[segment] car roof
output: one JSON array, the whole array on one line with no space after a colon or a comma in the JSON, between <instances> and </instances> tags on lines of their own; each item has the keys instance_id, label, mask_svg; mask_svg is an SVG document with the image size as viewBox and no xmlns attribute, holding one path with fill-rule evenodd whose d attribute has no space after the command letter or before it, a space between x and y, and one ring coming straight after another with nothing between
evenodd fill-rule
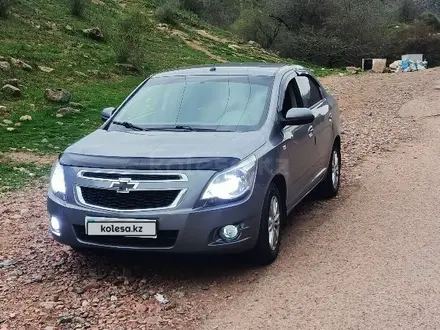
<instances>
[{"instance_id":1,"label":"car roof","mask_svg":"<svg viewBox=\"0 0 440 330\"><path fill-rule=\"evenodd\" d=\"M154 78L176 76L188 76L211 75L219 74L220 75L236 75L259 76L274 76L278 73L286 72L292 70L296 70L305 71L304 67L297 65L292 65L272 63L226 63L222 64L218 64L195 66L178 69L160 73L153 76Z\"/></svg>"}]
</instances>

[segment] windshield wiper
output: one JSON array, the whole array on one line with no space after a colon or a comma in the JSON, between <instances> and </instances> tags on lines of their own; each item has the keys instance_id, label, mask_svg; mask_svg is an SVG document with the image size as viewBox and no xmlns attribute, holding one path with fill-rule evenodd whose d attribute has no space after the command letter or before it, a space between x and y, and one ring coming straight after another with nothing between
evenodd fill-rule
<instances>
[{"instance_id":1,"label":"windshield wiper","mask_svg":"<svg viewBox=\"0 0 440 330\"><path fill-rule=\"evenodd\" d=\"M135 125L129 122L121 122L115 121L111 123L113 124L125 127L125 128L130 129L141 131L176 131L197 132L218 132L218 130L213 128L205 128L193 127L189 125L179 125L168 127L153 127L143 128ZM224 132L226 131L221 131Z\"/></svg>"},{"instance_id":2,"label":"windshield wiper","mask_svg":"<svg viewBox=\"0 0 440 330\"><path fill-rule=\"evenodd\" d=\"M141 131L147 131L149 130L135 125L129 122L123 122L113 121L112 124L113 124L125 127L125 128L130 129Z\"/></svg>"},{"instance_id":3,"label":"windshield wiper","mask_svg":"<svg viewBox=\"0 0 440 330\"><path fill-rule=\"evenodd\" d=\"M195 132L197 131L202 132L217 132L218 130L214 128L203 128L197 127L195 128L191 126L187 125L177 125L174 127L170 129L175 130L181 130Z\"/></svg>"},{"instance_id":4,"label":"windshield wiper","mask_svg":"<svg viewBox=\"0 0 440 330\"><path fill-rule=\"evenodd\" d=\"M186 125L177 125L172 129L180 130L191 131L195 131L198 130L192 127L187 125Z\"/></svg>"}]
</instances>

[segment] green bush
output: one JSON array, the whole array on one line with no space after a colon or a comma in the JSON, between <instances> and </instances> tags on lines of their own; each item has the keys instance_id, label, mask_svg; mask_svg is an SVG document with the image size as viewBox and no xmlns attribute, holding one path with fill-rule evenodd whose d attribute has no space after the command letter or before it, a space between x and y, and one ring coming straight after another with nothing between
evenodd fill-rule
<instances>
[{"instance_id":1,"label":"green bush","mask_svg":"<svg viewBox=\"0 0 440 330\"><path fill-rule=\"evenodd\" d=\"M266 23L267 27L263 26L260 31L277 31L273 24L280 24L278 34L272 34L276 36L272 48L280 52L282 56L310 62L331 67L354 65L359 66L363 57L382 57L388 41L389 17L393 16L391 10L380 0L371 0L367 1L361 0L340 1L332 0L312 0L308 1L294 0L274 0L275 5L265 10L273 20L272 26ZM266 34L260 33L256 41L261 43L260 39Z\"/></svg>"},{"instance_id":2,"label":"green bush","mask_svg":"<svg viewBox=\"0 0 440 330\"><path fill-rule=\"evenodd\" d=\"M198 15L202 15L205 7L203 1L201 0L180 0L180 4L182 9L193 12L194 13Z\"/></svg>"},{"instance_id":3,"label":"green bush","mask_svg":"<svg viewBox=\"0 0 440 330\"><path fill-rule=\"evenodd\" d=\"M112 45L119 63L129 63L139 70L142 69L145 59L145 32L147 29L146 25L147 19L144 15L137 11L131 13L119 22L116 31L112 37Z\"/></svg>"},{"instance_id":4,"label":"green bush","mask_svg":"<svg viewBox=\"0 0 440 330\"><path fill-rule=\"evenodd\" d=\"M12 5L14 0L0 0L0 18L5 18L8 16L9 10Z\"/></svg>"},{"instance_id":5,"label":"green bush","mask_svg":"<svg viewBox=\"0 0 440 330\"><path fill-rule=\"evenodd\" d=\"M240 9L239 2L235 0L204 0L204 8L203 12L200 16L212 24L225 28L228 27L235 22L238 18L240 14Z\"/></svg>"},{"instance_id":6,"label":"green bush","mask_svg":"<svg viewBox=\"0 0 440 330\"><path fill-rule=\"evenodd\" d=\"M399 18L400 22L402 22L409 23L414 21L421 13L421 8L420 3L418 3L414 0L403 0L400 6L399 11Z\"/></svg>"},{"instance_id":7,"label":"green bush","mask_svg":"<svg viewBox=\"0 0 440 330\"><path fill-rule=\"evenodd\" d=\"M440 20L438 16L433 13L429 12L426 12L420 16L419 19L421 21L425 24L430 27L435 31L440 31Z\"/></svg>"},{"instance_id":8,"label":"green bush","mask_svg":"<svg viewBox=\"0 0 440 330\"><path fill-rule=\"evenodd\" d=\"M258 12L252 9L246 9L242 10L239 16L235 22L231 25L230 29L236 34L242 37L247 40L256 40L257 38L258 29L259 21L259 17Z\"/></svg>"},{"instance_id":9,"label":"green bush","mask_svg":"<svg viewBox=\"0 0 440 330\"><path fill-rule=\"evenodd\" d=\"M178 12L180 4L180 2L178 1L167 1L167 2L160 6L156 8L155 15L156 18L159 22L168 24L173 25L177 25L178 16Z\"/></svg>"},{"instance_id":10,"label":"green bush","mask_svg":"<svg viewBox=\"0 0 440 330\"><path fill-rule=\"evenodd\" d=\"M244 39L256 41L264 48L272 48L280 33L281 23L277 22L270 18L262 14L262 11L255 9L246 9L241 11L239 18L230 27L233 32Z\"/></svg>"},{"instance_id":11,"label":"green bush","mask_svg":"<svg viewBox=\"0 0 440 330\"><path fill-rule=\"evenodd\" d=\"M72 6L71 11L73 16L82 17L83 17L86 4L86 0L72 0Z\"/></svg>"},{"instance_id":12,"label":"green bush","mask_svg":"<svg viewBox=\"0 0 440 330\"><path fill-rule=\"evenodd\" d=\"M419 20L417 20L414 25L410 26L402 32L399 36L398 42L396 42L397 53L404 54L412 53L423 54L427 60L430 67L440 65L440 37L437 33L432 33L433 29L425 23Z\"/></svg>"}]
</instances>

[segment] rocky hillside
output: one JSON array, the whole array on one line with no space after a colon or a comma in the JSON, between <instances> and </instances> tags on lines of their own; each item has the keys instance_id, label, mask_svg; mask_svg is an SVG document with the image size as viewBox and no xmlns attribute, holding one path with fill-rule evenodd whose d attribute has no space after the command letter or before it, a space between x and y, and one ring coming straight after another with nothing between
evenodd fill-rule
<instances>
[{"instance_id":1,"label":"rocky hillside","mask_svg":"<svg viewBox=\"0 0 440 330\"><path fill-rule=\"evenodd\" d=\"M101 109L107 106L117 106L137 84L150 74L162 70L183 66L231 61L236 62L293 62L266 51L254 42L245 43L228 33L208 25L189 13L179 11L172 25L160 23L154 4L148 1L134 0L84 0L85 6L80 15L72 15L72 0L17 0L10 9L7 18L0 18L0 179L0 191L21 185L30 178L47 172L47 167L56 155L68 145L99 126ZM129 56L134 55L143 59L136 66L118 61L121 51ZM320 68L314 68L317 75L324 75L330 72ZM131 18L134 12L142 27L137 26ZM132 46L126 44L131 40Z\"/></svg>"}]
</instances>

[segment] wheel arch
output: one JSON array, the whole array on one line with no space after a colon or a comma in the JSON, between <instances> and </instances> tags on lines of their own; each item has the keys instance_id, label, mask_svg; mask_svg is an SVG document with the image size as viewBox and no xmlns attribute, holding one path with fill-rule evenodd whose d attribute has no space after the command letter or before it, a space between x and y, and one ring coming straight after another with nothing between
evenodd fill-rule
<instances>
[{"instance_id":1,"label":"wheel arch","mask_svg":"<svg viewBox=\"0 0 440 330\"><path fill-rule=\"evenodd\" d=\"M340 153L341 151L341 139L340 135L336 135L334 139L334 141L331 147L328 152L328 162L332 161L331 160L332 155L332 151L335 146L337 146L339 150Z\"/></svg>"},{"instance_id":2,"label":"wheel arch","mask_svg":"<svg viewBox=\"0 0 440 330\"><path fill-rule=\"evenodd\" d=\"M271 182L272 183L276 186L281 196L284 207L287 208L287 184L284 175L279 173L280 174L275 175Z\"/></svg>"},{"instance_id":3,"label":"wheel arch","mask_svg":"<svg viewBox=\"0 0 440 330\"><path fill-rule=\"evenodd\" d=\"M341 140L340 135L337 135L335 138L333 146L337 145L340 151L341 149Z\"/></svg>"}]
</instances>

